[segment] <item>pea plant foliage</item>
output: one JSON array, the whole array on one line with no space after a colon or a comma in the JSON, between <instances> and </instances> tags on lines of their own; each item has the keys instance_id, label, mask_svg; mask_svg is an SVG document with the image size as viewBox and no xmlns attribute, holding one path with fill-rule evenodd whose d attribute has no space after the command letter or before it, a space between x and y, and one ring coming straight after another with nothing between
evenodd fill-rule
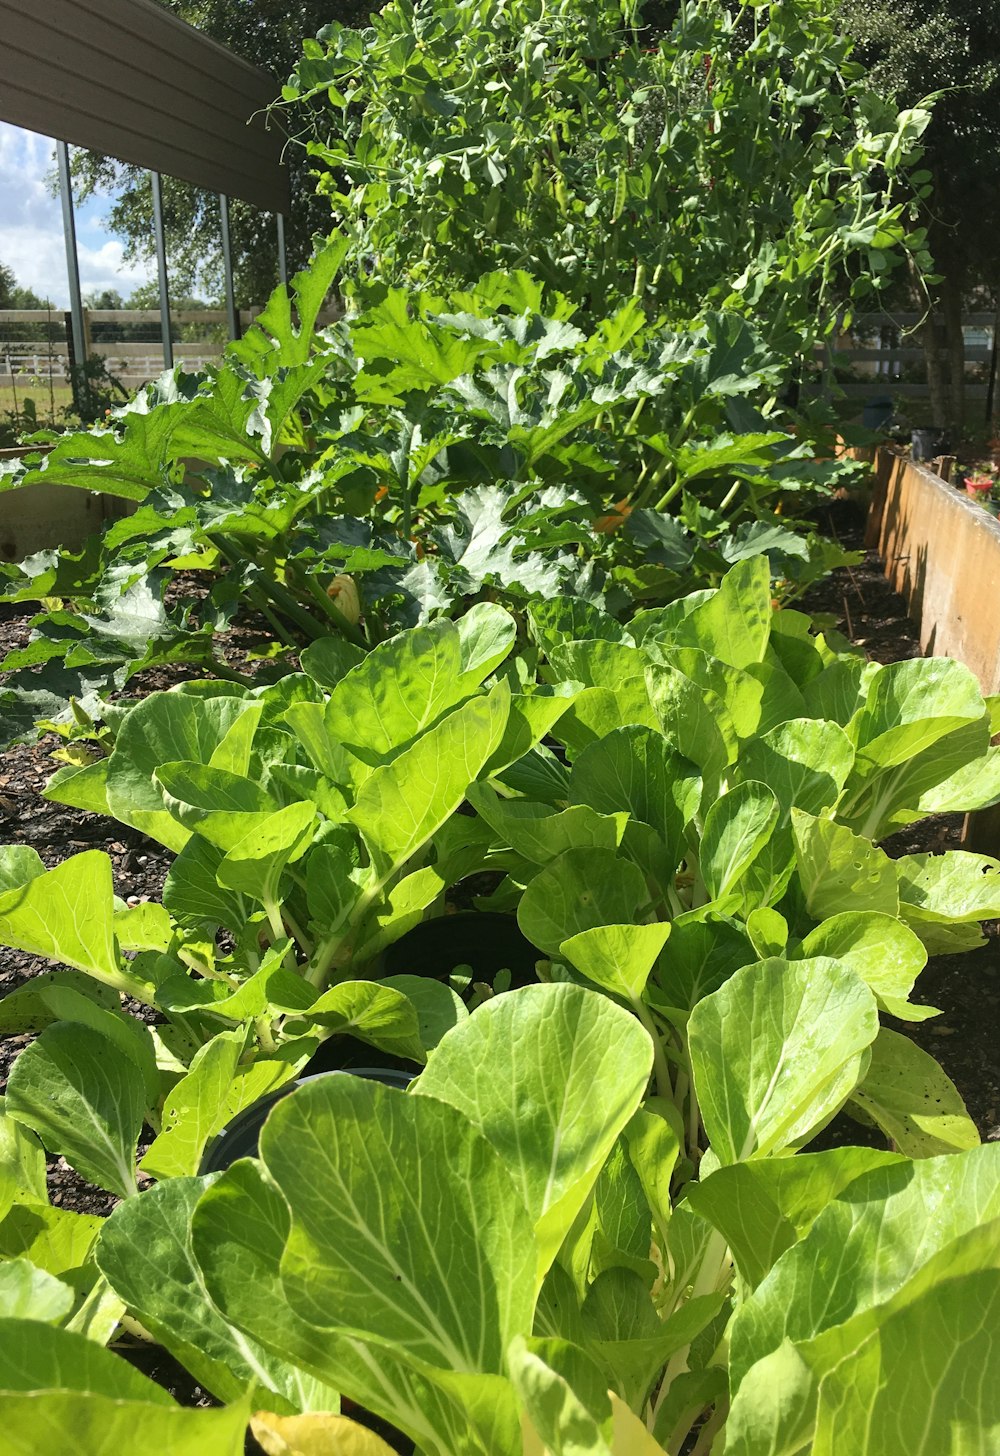
<instances>
[{"instance_id":1,"label":"pea plant foliage","mask_svg":"<svg viewBox=\"0 0 1000 1456\"><path fill-rule=\"evenodd\" d=\"M718 586L620 622L583 598L533 602L521 623L495 603L396 635L365 654L334 636L304 650L301 671L261 689L214 681L155 695L113 717L110 755L55 775L49 797L109 814L175 854L161 903L130 908L115 900L109 860L87 851L50 870L19 845L0 851L0 940L55 962L0 1006L3 1032L36 1034L12 1069L0 1122L0 1392L9 1450L36 1451L41 1410L51 1445L105 1452L111 1440L172 1452L240 1452L249 1427L267 1451L384 1453L389 1447L354 1420L358 1406L390 1423L428 1456L872 1453L992 1451L1000 1417L987 1369L1000 1298L1000 1153L980 1142L957 1091L934 1060L879 1019L934 1015L910 996L929 952L970 949L983 918L1000 914L1000 863L963 852L889 859L877 841L927 813L987 803L1000 795L997 707L957 662L869 663L800 613L772 610L767 562L739 561ZM380 975L379 952L441 905L449 886L486 868L500 873L488 906L512 911L538 953L538 984L488 995L442 967L442 979ZM413 1066L408 1092L344 1072L308 1079L272 1107L255 1156L201 1176L205 1145L237 1112L289 1083L328 1038L352 1038ZM186 1411L107 1347L122 1326L159 1341L222 1406ZM121 1200L106 1221L54 1207L46 1198L43 1148ZM810 1146L843 1107L886 1133L886 1149ZM122 995L154 1012L150 1023L127 1014Z\"/></svg>"}]
</instances>

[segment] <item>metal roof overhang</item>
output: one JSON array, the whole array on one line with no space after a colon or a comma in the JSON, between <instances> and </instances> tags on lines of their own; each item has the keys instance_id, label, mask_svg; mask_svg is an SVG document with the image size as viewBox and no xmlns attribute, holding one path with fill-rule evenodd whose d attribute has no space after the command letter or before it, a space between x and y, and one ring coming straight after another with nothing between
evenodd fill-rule
<instances>
[{"instance_id":1,"label":"metal roof overhang","mask_svg":"<svg viewBox=\"0 0 1000 1456\"><path fill-rule=\"evenodd\" d=\"M151 0L0 0L0 120L249 202L264 209L284 214L290 202L287 170L279 160L285 137L259 113L280 91L276 78L249 64Z\"/></svg>"}]
</instances>

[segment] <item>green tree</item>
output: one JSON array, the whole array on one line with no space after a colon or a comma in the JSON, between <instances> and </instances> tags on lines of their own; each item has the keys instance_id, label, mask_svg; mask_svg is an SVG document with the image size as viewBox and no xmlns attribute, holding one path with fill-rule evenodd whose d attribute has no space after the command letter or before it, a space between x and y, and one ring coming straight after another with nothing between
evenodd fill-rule
<instances>
[{"instance_id":1,"label":"green tree","mask_svg":"<svg viewBox=\"0 0 1000 1456\"><path fill-rule=\"evenodd\" d=\"M959 430L966 420L964 353L961 322L963 307L985 298L1000 311L1000 151L996 143L997 116L1000 112L1000 31L996 4L981 0L938 0L930 7L921 0L840 0L840 18L856 43L856 54L868 65L872 86L905 107L914 104L929 91L941 91L923 141L930 190L920 206L939 280L930 290L928 315L919 332L928 367L935 424Z\"/></svg>"},{"instance_id":2,"label":"green tree","mask_svg":"<svg viewBox=\"0 0 1000 1456\"><path fill-rule=\"evenodd\" d=\"M275 94L299 57L303 37L312 35L332 18L329 0L168 0L158 2L276 78ZM223 287L219 209L217 196L173 178L163 177L164 217L172 295L203 294L220 301ZM127 262L150 262L154 256L151 191L148 171L85 151L74 152L74 175L80 201L100 189L116 196L107 216L108 228L124 242ZM277 280L277 244L274 217L236 199L230 199L230 221L237 304L243 307L266 300ZM290 273L304 265L312 251L314 234L328 230L328 210L316 197L310 162L298 147L288 152L293 203L286 221L286 240ZM362 22L370 6L363 0L336 0L338 17L348 23Z\"/></svg>"}]
</instances>

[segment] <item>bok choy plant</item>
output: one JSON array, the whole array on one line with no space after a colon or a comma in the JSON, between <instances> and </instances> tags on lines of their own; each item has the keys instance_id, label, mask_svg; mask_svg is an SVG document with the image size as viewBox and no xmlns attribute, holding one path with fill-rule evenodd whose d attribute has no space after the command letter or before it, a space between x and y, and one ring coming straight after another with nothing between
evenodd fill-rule
<instances>
[{"instance_id":1,"label":"bok choy plant","mask_svg":"<svg viewBox=\"0 0 1000 1456\"><path fill-rule=\"evenodd\" d=\"M995 710L959 663L929 661L881 667L810 631L807 617L772 609L765 561L736 565L719 587L636 617L627 628L586 602L564 598L529 609L534 648L512 658L517 623L496 604L403 633L363 655L332 637L302 652L303 671L261 690L207 682L152 696L122 714L111 756L55 775L49 797L113 816L175 852L161 904L128 909L115 902L108 858L88 851L46 871L30 849L3 850L0 940L70 968L6 998L0 1028L42 1033L15 1066L9 1094L70 1161L89 1158L76 1085L63 1113L41 1091L69 1023L88 1022L97 1067L122 1042L132 1111L96 1181L118 1193L133 1188L135 1152L143 1120L161 1136L143 1158L143 1171L194 1172L207 1139L239 1107L293 1076L327 1036L348 1033L417 1063L465 1008L447 984L378 980L378 953L426 916L440 912L448 887L485 869L504 876L488 906L515 911L546 977L597 983L637 1015L655 1046L657 1087L684 1109L685 1157L695 1165L706 1148L690 1038L700 1002L735 977L791 979L812 996L846 963L865 980L883 1011L908 1020L934 1014L909 998L929 951L967 949L980 942L979 920L1000 913L1000 865L968 852L890 859L874 840L930 811L978 806L1000 796L998 751L989 745ZM851 1091L851 1111L878 1123L905 1152L966 1145L974 1135L956 1092L932 1060L887 1028ZM115 1006L121 993L157 1012L157 1025L140 1029Z\"/></svg>"},{"instance_id":2,"label":"bok choy plant","mask_svg":"<svg viewBox=\"0 0 1000 1456\"><path fill-rule=\"evenodd\" d=\"M682 1158L678 1104L647 1092L655 1055L646 1030L613 996L572 984L539 985L493 998L443 1036L408 1094L341 1073L313 1080L277 1105L262 1131L259 1159L242 1159L220 1176L171 1178L122 1203L100 1229L90 1258L106 1298L161 1341L224 1403L221 1411L183 1411L124 1362L63 1322L73 1292L66 1278L20 1259L17 1316L0 1319L0 1389L10 1450L32 1452L40 1414L55 1440L72 1434L84 1456L102 1449L99 1422L134 1424L133 1449L236 1453L249 1423L266 1451L346 1450L381 1456L393 1449L353 1419L359 1406L389 1422L427 1456L616 1456L778 1452L904 1456L923 1440L945 1456L990 1446L999 1416L993 1382L966 1376L988 1362L1000 1295L996 1272L1000 1154L995 1145L920 1160L865 1148L795 1151L857 1081L878 1028L875 996L856 971L841 963L824 998L799 995L793 977L737 975L701 1000L692 1066L711 1141L697 1178ZM752 1039L714 1034L758 1002ZM38 1153L29 1134L8 1121L26 1166ZM40 1200L20 1205L41 1224L52 1211ZM913 1391L915 1364L927 1388ZM53 1257L38 1239L32 1255Z\"/></svg>"}]
</instances>

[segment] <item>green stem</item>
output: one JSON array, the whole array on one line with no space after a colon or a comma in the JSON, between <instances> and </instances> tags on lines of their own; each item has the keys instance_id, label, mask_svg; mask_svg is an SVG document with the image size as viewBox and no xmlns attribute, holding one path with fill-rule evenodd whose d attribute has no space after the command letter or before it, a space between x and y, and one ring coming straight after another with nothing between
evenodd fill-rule
<instances>
[{"instance_id":1,"label":"green stem","mask_svg":"<svg viewBox=\"0 0 1000 1456\"><path fill-rule=\"evenodd\" d=\"M658 1031L649 1010L640 999L634 999L631 1004L638 1018L651 1037L654 1054L654 1071L657 1095L673 1101L674 1093L670 1072Z\"/></svg>"}]
</instances>

